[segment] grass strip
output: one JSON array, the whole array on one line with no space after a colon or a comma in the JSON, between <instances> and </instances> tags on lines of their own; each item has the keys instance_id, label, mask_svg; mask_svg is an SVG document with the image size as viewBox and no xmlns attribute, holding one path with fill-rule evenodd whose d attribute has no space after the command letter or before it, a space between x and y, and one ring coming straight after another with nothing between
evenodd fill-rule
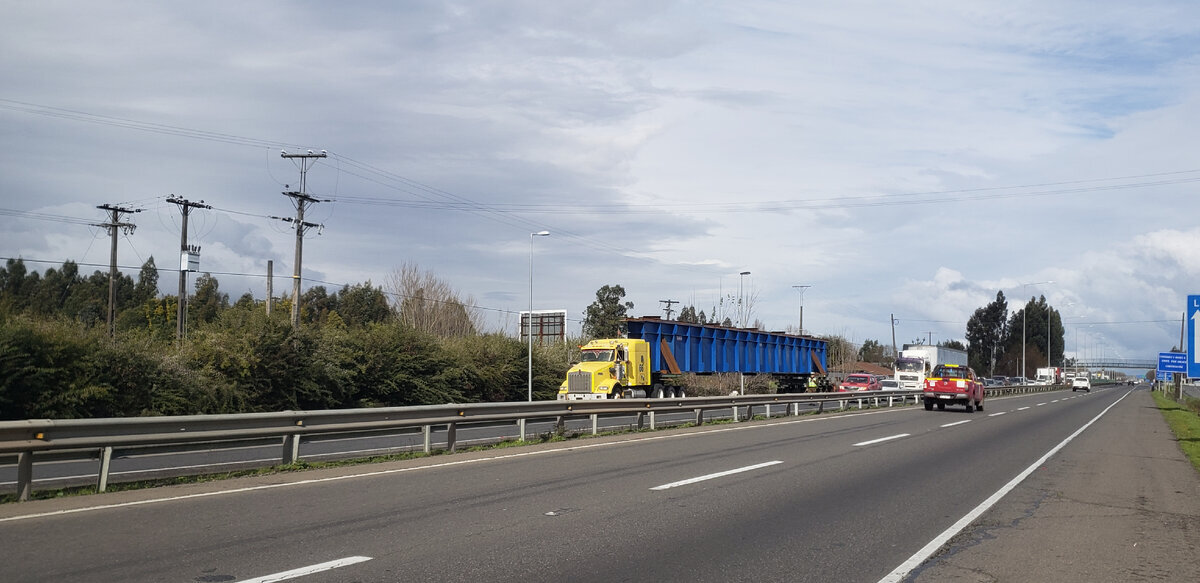
<instances>
[{"instance_id":1,"label":"grass strip","mask_svg":"<svg viewBox=\"0 0 1200 583\"><path fill-rule=\"evenodd\" d=\"M1176 436L1182 451L1188 458L1196 469L1200 472L1200 400L1184 396L1185 402L1181 404L1155 390L1153 396L1157 406L1166 421Z\"/></svg>"}]
</instances>

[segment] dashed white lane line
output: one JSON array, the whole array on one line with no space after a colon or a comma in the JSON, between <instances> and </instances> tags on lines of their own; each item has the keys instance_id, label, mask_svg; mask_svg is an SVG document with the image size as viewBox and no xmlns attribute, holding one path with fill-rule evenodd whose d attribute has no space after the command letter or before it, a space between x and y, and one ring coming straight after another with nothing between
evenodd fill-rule
<instances>
[{"instance_id":1,"label":"dashed white lane line","mask_svg":"<svg viewBox=\"0 0 1200 583\"><path fill-rule=\"evenodd\" d=\"M1042 402L1044 403L1039 403L1034 406L1043 406L1047 404L1048 403Z\"/></svg>"},{"instance_id":2,"label":"dashed white lane line","mask_svg":"<svg viewBox=\"0 0 1200 583\"><path fill-rule=\"evenodd\" d=\"M666 484L650 488L652 490L659 491L713 479L763 468L783 463L782 461L772 461L706 475L679 481Z\"/></svg>"},{"instance_id":3,"label":"dashed white lane line","mask_svg":"<svg viewBox=\"0 0 1200 583\"><path fill-rule=\"evenodd\" d=\"M910 436L910 434L905 433L877 439L853 444L854 447L866 446L897 439Z\"/></svg>"},{"instance_id":4,"label":"dashed white lane line","mask_svg":"<svg viewBox=\"0 0 1200 583\"><path fill-rule=\"evenodd\" d=\"M1025 407L1021 407L1017 409L1017 411L1021 411L1026 410L1031 408L1028 406Z\"/></svg>"},{"instance_id":5,"label":"dashed white lane line","mask_svg":"<svg viewBox=\"0 0 1200 583\"><path fill-rule=\"evenodd\" d=\"M992 417L1003 415L1007 413L1008 412L996 412L998 413L993 413L987 416Z\"/></svg>"},{"instance_id":6,"label":"dashed white lane line","mask_svg":"<svg viewBox=\"0 0 1200 583\"><path fill-rule=\"evenodd\" d=\"M237 583L270 583L287 580L351 565L371 560L371 557L359 556L353 556L345 558L327 562L251 579L244 580Z\"/></svg>"},{"instance_id":7,"label":"dashed white lane line","mask_svg":"<svg viewBox=\"0 0 1200 583\"><path fill-rule=\"evenodd\" d=\"M945 428L952 427L958 425L964 424L970 422L970 420L962 420L964 421L960 421L942 425L939 427Z\"/></svg>"}]
</instances>

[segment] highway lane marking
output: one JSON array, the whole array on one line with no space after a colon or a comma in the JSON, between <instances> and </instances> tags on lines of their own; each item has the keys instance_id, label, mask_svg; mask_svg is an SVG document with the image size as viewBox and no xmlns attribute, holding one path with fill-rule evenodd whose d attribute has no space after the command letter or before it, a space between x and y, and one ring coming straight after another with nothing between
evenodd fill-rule
<instances>
[{"instance_id":1,"label":"highway lane marking","mask_svg":"<svg viewBox=\"0 0 1200 583\"><path fill-rule=\"evenodd\" d=\"M650 490L659 491L709 480L763 468L783 463L782 461L771 461L744 467L706 475L679 481L666 484L650 488Z\"/></svg>"},{"instance_id":2,"label":"highway lane marking","mask_svg":"<svg viewBox=\"0 0 1200 583\"><path fill-rule=\"evenodd\" d=\"M910 436L910 434L905 433L877 439L853 444L854 447L866 446L897 439Z\"/></svg>"},{"instance_id":3,"label":"highway lane marking","mask_svg":"<svg viewBox=\"0 0 1200 583\"><path fill-rule=\"evenodd\" d=\"M971 422L971 420L964 420L956 422L941 425L942 428L946 428Z\"/></svg>"},{"instance_id":4,"label":"highway lane marking","mask_svg":"<svg viewBox=\"0 0 1200 583\"><path fill-rule=\"evenodd\" d=\"M1021 407L1017 409L1017 411L1021 411L1026 410L1031 408L1028 406L1024 406L1026 407Z\"/></svg>"},{"instance_id":5,"label":"highway lane marking","mask_svg":"<svg viewBox=\"0 0 1200 583\"><path fill-rule=\"evenodd\" d=\"M1003 415L1007 413L1008 412L996 412L998 413L993 413L987 416L992 417Z\"/></svg>"},{"instance_id":6,"label":"highway lane marking","mask_svg":"<svg viewBox=\"0 0 1200 583\"><path fill-rule=\"evenodd\" d=\"M274 574L241 581L236 583L272 583L300 577L351 565L371 560L371 557L359 556L353 556L345 558L291 570Z\"/></svg>"},{"instance_id":7,"label":"highway lane marking","mask_svg":"<svg viewBox=\"0 0 1200 583\"><path fill-rule=\"evenodd\" d=\"M1051 457L1106 414L1132 392L1131 390L1111 404L1097 415L1043 455L1015 477L919 550L890 573L883 577L878 583L899 583L910 573L928 559L952 538L959 533L1011 491Z\"/></svg>"},{"instance_id":8,"label":"highway lane marking","mask_svg":"<svg viewBox=\"0 0 1200 583\"><path fill-rule=\"evenodd\" d=\"M1047 404L1048 403L1043 402L1041 403L1036 404L1036 406L1043 406Z\"/></svg>"}]
</instances>

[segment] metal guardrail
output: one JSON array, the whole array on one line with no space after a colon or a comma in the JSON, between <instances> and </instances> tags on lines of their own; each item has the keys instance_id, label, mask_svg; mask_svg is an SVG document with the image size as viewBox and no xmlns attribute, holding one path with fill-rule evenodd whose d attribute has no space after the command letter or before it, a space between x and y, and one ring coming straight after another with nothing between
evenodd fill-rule
<instances>
[{"instance_id":1,"label":"metal guardrail","mask_svg":"<svg viewBox=\"0 0 1200 583\"><path fill-rule=\"evenodd\" d=\"M818 412L823 411L825 403L838 402L842 409L852 402L891 406L921 399L921 391L898 390L849 393L810 393L655 399L592 400L457 404L387 408L156 417L79 419L39 419L0 422L0 456L17 458L17 499L28 500L32 492L34 460L98 459L97 490L105 491L114 448L183 445L216 446L249 440L282 444L281 463L285 465L299 461L300 436L399 431L421 428L425 453L431 452L431 431L434 426L446 426L446 450L455 451L457 426L468 424L516 423L521 441L525 440L527 421L553 418L560 427L567 418L591 417L593 434L597 433L599 416L636 415L639 429L648 417L651 430L656 428L655 414L693 412L696 426L703 424L706 411L732 409L734 421L753 418L755 407L762 407L769 417L773 405L787 405L789 415L800 415L800 403L818 403ZM1057 390L1060 386L988 387L988 396Z\"/></svg>"}]
</instances>

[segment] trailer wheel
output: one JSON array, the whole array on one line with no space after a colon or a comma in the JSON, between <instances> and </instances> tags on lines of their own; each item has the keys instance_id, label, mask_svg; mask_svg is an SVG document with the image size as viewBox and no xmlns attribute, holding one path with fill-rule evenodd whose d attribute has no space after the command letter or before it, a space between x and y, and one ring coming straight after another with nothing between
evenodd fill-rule
<instances>
[{"instance_id":1,"label":"trailer wheel","mask_svg":"<svg viewBox=\"0 0 1200 583\"><path fill-rule=\"evenodd\" d=\"M663 384L657 383L652 386L651 397L655 399L661 399L667 396L664 391Z\"/></svg>"},{"instance_id":2,"label":"trailer wheel","mask_svg":"<svg viewBox=\"0 0 1200 583\"><path fill-rule=\"evenodd\" d=\"M686 398L686 392L684 387L674 387L674 398Z\"/></svg>"},{"instance_id":3,"label":"trailer wheel","mask_svg":"<svg viewBox=\"0 0 1200 583\"><path fill-rule=\"evenodd\" d=\"M926 399L922 400L924 401L924 409L927 411L932 411L934 403L931 399L926 398Z\"/></svg>"}]
</instances>

